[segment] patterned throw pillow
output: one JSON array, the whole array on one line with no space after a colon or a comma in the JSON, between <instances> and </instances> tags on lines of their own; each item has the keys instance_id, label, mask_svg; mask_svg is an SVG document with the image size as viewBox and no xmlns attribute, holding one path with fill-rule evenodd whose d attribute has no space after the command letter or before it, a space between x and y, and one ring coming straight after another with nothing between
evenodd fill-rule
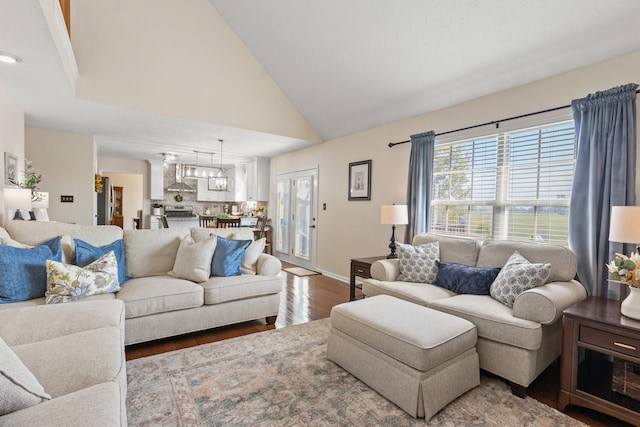
<instances>
[{"instance_id":1,"label":"patterned throw pillow","mask_svg":"<svg viewBox=\"0 0 640 427\"><path fill-rule=\"evenodd\" d=\"M47 279L46 304L63 303L98 294L112 293L120 290L120 285L118 279L118 269L116 257L114 251L110 251L105 255L84 268L50 260L46 260Z\"/></svg>"},{"instance_id":2,"label":"patterned throw pillow","mask_svg":"<svg viewBox=\"0 0 640 427\"><path fill-rule=\"evenodd\" d=\"M490 296L512 309L515 300L518 295L526 290L543 285L549 277L551 269L551 264L547 263L543 264L532 264L525 258L516 251L510 257L490 287Z\"/></svg>"},{"instance_id":3,"label":"patterned throw pillow","mask_svg":"<svg viewBox=\"0 0 640 427\"><path fill-rule=\"evenodd\" d=\"M411 282L426 283L433 284L436 280L438 270L437 261L439 261L439 242L435 241L430 243L418 246L414 246L407 244L396 243L398 251L399 268L400 272L397 280Z\"/></svg>"}]
</instances>

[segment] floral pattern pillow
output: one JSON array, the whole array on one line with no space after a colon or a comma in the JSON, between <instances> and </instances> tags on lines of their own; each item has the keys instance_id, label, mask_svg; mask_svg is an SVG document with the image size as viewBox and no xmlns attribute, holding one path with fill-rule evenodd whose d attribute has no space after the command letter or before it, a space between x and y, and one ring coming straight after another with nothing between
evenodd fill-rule
<instances>
[{"instance_id":1,"label":"floral pattern pillow","mask_svg":"<svg viewBox=\"0 0 640 427\"><path fill-rule=\"evenodd\" d=\"M547 263L541 264L535 264L531 263L516 250L510 257L490 287L490 296L507 306L512 308L517 296L527 290L544 284L550 275L551 268L551 264Z\"/></svg>"},{"instance_id":2,"label":"floral pattern pillow","mask_svg":"<svg viewBox=\"0 0 640 427\"><path fill-rule=\"evenodd\" d=\"M433 284L436 280L438 271L437 261L439 261L439 241L429 243L418 246L414 246L407 244L396 243L398 253L399 267L400 273L397 280L402 281Z\"/></svg>"},{"instance_id":3,"label":"floral pattern pillow","mask_svg":"<svg viewBox=\"0 0 640 427\"><path fill-rule=\"evenodd\" d=\"M99 259L84 267L80 267L50 260L46 261L47 280L46 303L51 304L67 302L98 294L112 293L120 290L120 284L118 280L118 269L116 257L114 251L110 251Z\"/></svg>"}]
</instances>

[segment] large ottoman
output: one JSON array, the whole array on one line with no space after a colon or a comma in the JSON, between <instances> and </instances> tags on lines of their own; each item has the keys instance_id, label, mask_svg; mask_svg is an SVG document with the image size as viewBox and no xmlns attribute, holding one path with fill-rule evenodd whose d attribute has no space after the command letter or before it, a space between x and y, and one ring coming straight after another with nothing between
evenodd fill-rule
<instances>
[{"instance_id":1,"label":"large ottoman","mask_svg":"<svg viewBox=\"0 0 640 427\"><path fill-rule=\"evenodd\" d=\"M477 337L475 325L466 320L386 295L380 295L333 307L331 314L331 328L328 340L327 351L328 358L336 363L414 417L424 417L428 419L453 400L480 383L480 378L478 358L475 347Z\"/></svg>"}]
</instances>

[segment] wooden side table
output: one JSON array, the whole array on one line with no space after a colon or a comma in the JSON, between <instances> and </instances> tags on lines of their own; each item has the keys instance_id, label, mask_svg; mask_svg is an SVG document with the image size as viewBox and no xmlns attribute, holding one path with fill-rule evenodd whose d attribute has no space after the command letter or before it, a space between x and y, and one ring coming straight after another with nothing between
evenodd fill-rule
<instances>
[{"instance_id":1,"label":"wooden side table","mask_svg":"<svg viewBox=\"0 0 640 427\"><path fill-rule=\"evenodd\" d=\"M614 362L620 363L629 362L640 366L640 322L620 315L620 301L591 297L570 307L564 311L563 323L560 390L558 398L558 409L563 411L568 404L581 406L605 413L640 427L640 401L612 390Z\"/></svg>"},{"instance_id":2,"label":"wooden side table","mask_svg":"<svg viewBox=\"0 0 640 427\"><path fill-rule=\"evenodd\" d=\"M376 261L386 259L386 256L375 256L377 257L357 258L351 259L350 280L350 301L354 301L356 298L355 292L356 288L356 277L360 277L366 279L371 277L370 272L371 265Z\"/></svg>"}]
</instances>

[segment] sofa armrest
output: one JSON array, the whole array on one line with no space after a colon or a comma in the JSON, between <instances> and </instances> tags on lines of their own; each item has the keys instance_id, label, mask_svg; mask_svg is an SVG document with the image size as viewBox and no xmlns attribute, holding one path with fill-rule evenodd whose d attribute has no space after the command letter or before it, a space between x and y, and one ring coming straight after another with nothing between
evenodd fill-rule
<instances>
[{"instance_id":1,"label":"sofa armrest","mask_svg":"<svg viewBox=\"0 0 640 427\"><path fill-rule=\"evenodd\" d=\"M514 302L513 311L514 316L520 318L537 322L543 324L552 324L562 317L564 310L577 302L586 298L587 294L586 290L582 284L574 279L568 282L551 282L539 287L527 290L519 295Z\"/></svg>"},{"instance_id":2,"label":"sofa armrest","mask_svg":"<svg viewBox=\"0 0 640 427\"><path fill-rule=\"evenodd\" d=\"M382 281L396 281L400 273L399 268L399 264L398 259L387 259L375 261L371 266L370 273L372 278Z\"/></svg>"},{"instance_id":3,"label":"sofa armrest","mask_svg":"<svg viewBox=\"0 0 640 427\"><path fill-rule=\"evenodd\" d=\"M280 260L276 257L265 253L261 253L258 258L256 266L256 274L266 276L274 276L279 274L282 269L282 265Z\"/></svg>"}]
</instances>

